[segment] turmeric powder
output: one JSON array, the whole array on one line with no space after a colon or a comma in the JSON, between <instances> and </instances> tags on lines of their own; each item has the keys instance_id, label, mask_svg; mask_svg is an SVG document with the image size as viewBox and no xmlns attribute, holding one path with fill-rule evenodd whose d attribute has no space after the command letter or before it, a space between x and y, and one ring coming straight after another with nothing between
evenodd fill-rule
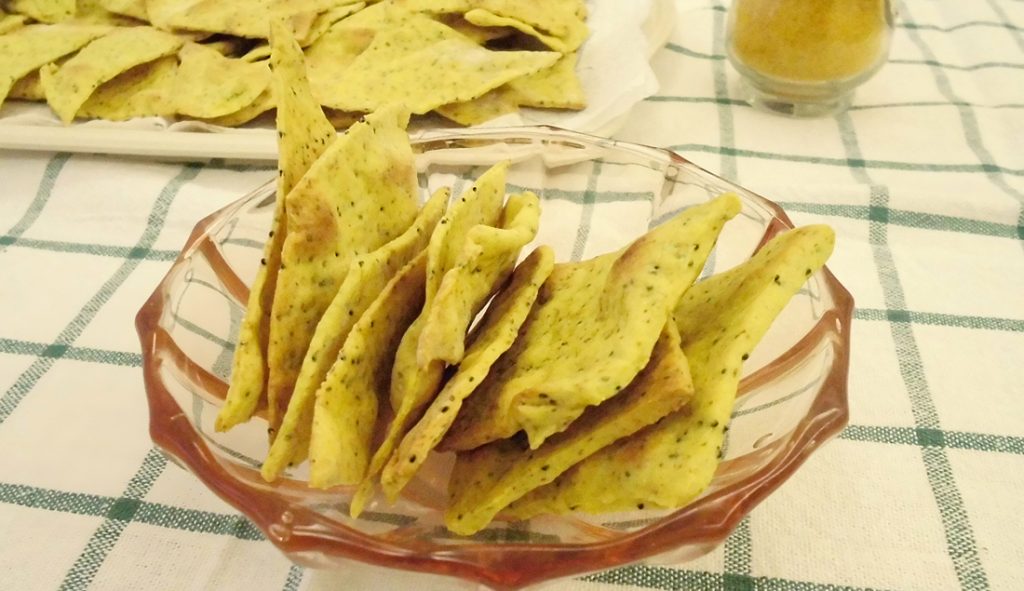
<instances>
[{"instance_id":1,"label":"turmeric powder","mask_svg":"<svg viewBox=\"0 0 1024 591\"><path fill-rule=\"evenodd\" d=\"M889 27L887 20L889 12L888 0L735 0L732 9L734 18L730 49L735 59L760 74L779 79L803 82L823 82L849 79L872 69L888 51Z\"/></svg>"}]
</instances>

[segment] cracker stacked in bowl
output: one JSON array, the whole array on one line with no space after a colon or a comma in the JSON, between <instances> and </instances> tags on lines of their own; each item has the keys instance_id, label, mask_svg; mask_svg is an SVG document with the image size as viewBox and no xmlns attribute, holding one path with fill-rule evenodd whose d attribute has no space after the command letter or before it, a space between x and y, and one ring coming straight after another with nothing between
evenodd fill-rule
<instances>
[{"instance_id":1,"label":"cracker stacked in bowl","mask_svg":"<svg viewBox=\"0 0 1024 591\"><path fill-rule=\"evenodd\" d=\"M267 422L271 445L261 473L271 483L290 467L309 460L310 487L351 487L349 511L358 516L380 488L393 501L432 453L455 453L445 523L456 534L474 534L500 514L516 519L572 511L601 512L686 505L708 486L717 465L745 360L786 303L828 258L835 240L829 227L809 226L779 234L742 265L697 282L723 226L740 211L740 199L729 193L684 210L619 250L584 261L557 263L547 245L522 252L535 238L541 213L538 198L527 190L506 196L506 162L492 166L457 196L442 188L419 205L413 152L405 130L411 110L402 103L385 104L338 136L315 98L300 46L280 22L271 36L272 91L277 100L280 161L276 213L238 338L230 386L215 427L223 431L260 414Z\"/></svg>"}]
</instances>

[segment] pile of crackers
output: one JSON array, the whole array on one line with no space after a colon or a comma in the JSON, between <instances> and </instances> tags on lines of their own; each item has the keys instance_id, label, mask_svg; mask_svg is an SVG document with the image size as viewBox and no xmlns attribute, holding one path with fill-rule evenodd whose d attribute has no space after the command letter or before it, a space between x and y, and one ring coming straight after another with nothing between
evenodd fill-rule
<instances>
[{"instance_id":1,"label":"pile of crackers","mask_svg":"<svg viewBox=\"0 0 1024 591\"><path fill-rule=\"evenodd\" d=\"M525 107L580 110L587 104L576 70L577 54L588 35L584 0L366 0L35 0L0 1L0 107L6 99L45 101L63 122L94 118L118 121L147 116L196 120L227 127L240 126L274 110L281 99L271 92L268 36L271 23L281 23L305 50L309 82L314 96L336 128L346 128L361 116L390 103L404 103L414 116L435 113L459 125L475 125Z\"/></svg>"},{"instance_id":2,"label":"pile of crackers","mask_svg":"<svg viewBox=\"0 0 1024 591\"><path fill-rule=\"evenodd\" d=\"M539 198L527 190L506 196L509 162L495 163L458 196L442 187L420 205L413 150L405 130L411 109L399 103L383 105L338 136L316 100L294 32L278 23L271 38L272 92L276 95L280 165L275 216L239 333L229 389L215 426L221 432L258 416L267 421L270 445L260 472L269 483L308 460L310 487L344 487L352 516L358 516L381 490L393 502L433 454L455 452L444 524L454 533L469 536L499 517L517 519L576 511L593 513L686 505L710 485L719 460L745 360L784 306L831 254L834 236L828 226L810 226L781 233L740 266L696 282L724 226L742 208L738 197L729 193L686 209L621 249L583 261L557 263L548 245L522 252L535 239L541 215Z\"/></svg>"}]
</instances>

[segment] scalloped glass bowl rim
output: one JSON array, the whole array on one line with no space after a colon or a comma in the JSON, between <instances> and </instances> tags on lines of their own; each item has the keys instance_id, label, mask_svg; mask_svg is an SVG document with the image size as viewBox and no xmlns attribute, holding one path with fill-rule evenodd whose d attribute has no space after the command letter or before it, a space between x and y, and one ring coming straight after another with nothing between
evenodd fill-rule
<instances>
[{"instance_id":1,"label":"scalloped glass bowl rim","mask_svg":"<svg viewBox=\"0 0 1024 591\"><path fill-rule=\"evenodd\" d=\"M695 544L708 552L724 540L744 516L788 478L823 443L840 432L848 422L847 381L849 358L849 325L853 307L852 297L827 268L821 269L823 285L837 304L831 313L840 352L814 402L778 456L765 469L739 483L711 493L640 530L606 542L576 544L494 543L444 547L435 551L419 552L398 546L346 526L305 507L294 506L283 496L255 489L233 477L210 450L161 381L157 351L168 344L159 327L169 281L180 266L186 264L206 236L257 195L267 193L272 181L199 221L178 258L137 315L136 322L143 353L143 369L150 412L150 434L156 446L174 462L196 475L208 488L245 515L286 555L305 564L322 565L334 559L350 559L373 564L455 577L498 588L513 588L550 579L616 567ZM438 142L544 140L622 151L716 176L669 150L591 136L550 127L536 127L430 131L411 136L414 146ZM772 212L783 228L794 226L781 207L744 189L742 195ZM273 528L285 515L293 529L289 536L274 536ZM731 503L721 508L726 494Z\"/></svg>"}]
</instances>

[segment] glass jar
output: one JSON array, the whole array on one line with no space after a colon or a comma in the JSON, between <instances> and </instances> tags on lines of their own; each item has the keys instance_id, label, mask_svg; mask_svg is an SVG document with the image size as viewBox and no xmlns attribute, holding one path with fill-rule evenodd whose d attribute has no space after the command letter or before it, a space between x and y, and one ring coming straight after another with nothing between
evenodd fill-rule
<instances>
[{"instance_id":1,"label":"glass jar","mask_svg":"<svg viewBox=\"0 0 1024 591\"><path fill-rule=\"evenodd\" d=\"M893 28L894 15L891 0L733 0L729 12L726 39L729 60L741 75L749 104L764 110L799 117L822 116L841 112L849 106L855 88L868 79L886 62Z\"/></svg>"}]
</instances>

